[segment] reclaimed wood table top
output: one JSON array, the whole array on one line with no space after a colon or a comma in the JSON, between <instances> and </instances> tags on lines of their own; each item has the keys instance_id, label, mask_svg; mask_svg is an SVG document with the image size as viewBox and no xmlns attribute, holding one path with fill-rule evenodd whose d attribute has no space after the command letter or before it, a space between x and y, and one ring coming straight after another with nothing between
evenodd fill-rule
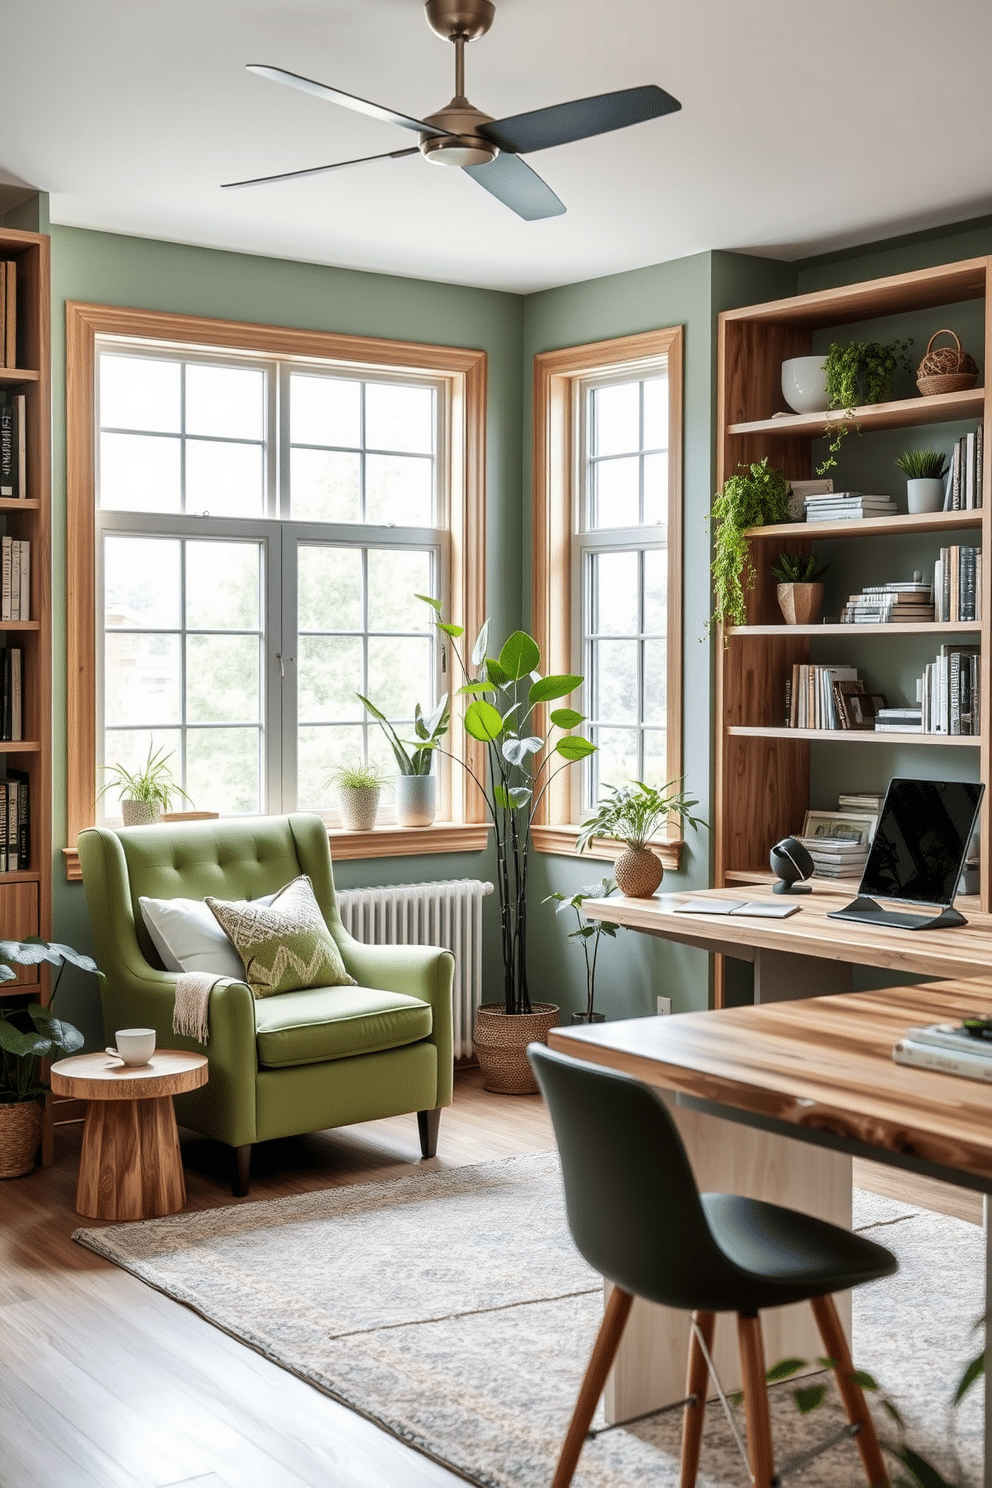
<instances>
[{"instance_id":1,"label":"reclaimed wood table top","mask_svg":"<svg viewBox=\"0 0 992 1488\"><path fill-rule=\"evenodd\" d=\"M91 1100L127 1100L160 1098L186 1092L206 1084L208 1076L208 1062L205 1056L185 1051L158 1049L146 1066L123 1066L120 1061L102 1051L67 1057L53 1064L50 1071L52 1092L58 1095Z\"/></svg>"},{"instance_id":2,"label":"reclaimed wood table top","mask_svg":"<svg viewBox=\"0 0 992 1488\"><path fill-rule=\"evenodd\" d=\"M655 1018L631 1019L591 1026L552 1029L549 1046L579 1058L625 1071L649 1083L726 1107L791 1128L794 1135L813 1142L836 1137L872 1147L877 1160L916 1159L971 1178L966 1186L992 1189L992 1084L894 1063L891 1047L910 1027L958 1020L970 1014L992 1017L992 990L971 982L935 982L929 984Z\"/></svg>"}]
</instances>

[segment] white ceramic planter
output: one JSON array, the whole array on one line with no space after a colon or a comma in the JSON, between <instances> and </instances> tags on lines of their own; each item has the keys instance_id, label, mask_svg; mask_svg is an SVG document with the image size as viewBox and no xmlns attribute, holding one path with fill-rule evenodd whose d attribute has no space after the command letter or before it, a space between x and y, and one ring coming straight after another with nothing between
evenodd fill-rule
<instances>
[{"instance_id":1,"label":"white ceramic planter","mask_svg":"<svg viewBox=\"0 0 992 1488\"><path fill-rule=\"evenodd\" d=\"M411 828L431 826L435 818L437 803L437 778L433 775L413 775L401 774L396 777L396 813L398 826Z\"/></svg>"},{"instance_id":2,"label":"white ceramic planter","mask_svg":"<svg viewBox=\"0 0 992 1488\"><path fill-rule=\"evenodd\" d=\"M945 480L937 478L920 478L907 480L907 504L909 513L930 513L942 510L945 496Z\"/></svg>"},{"instance_id":3,"label":"white ceramic planter","mask_svg":"<svg viewBox=\"0 0 992 1488\"><path fill-rule=\"evenodd\" d=\"M782 363L782 392L786 402L797 413L825 412L828 406L826 373L824 369L825 354L788 359Z\"/></svg>"},{"instance_id":4,"label":"white ceramic planter","mask_svg":"<svg viewBox=\"0 0 992 1488\"><path fill-rule=\"evenodd\" d=\"M126 827L150 824L155 823L159 817L161 809L159 802L149 802L127 798L122 798L121 805L123 822Z\"/></svg>"},{"instance_id":5,"label":"white ceramic planter","mask_svg":"<svg viewBox=\"0 0 992 1488\"><path fill-rule=\"evenodd\" d=\"M339 786L338 793L339 809L343 827L350 831L369 831L374 829L381 791L380 787L345 788Z\"/></svg>"}]
</instances>

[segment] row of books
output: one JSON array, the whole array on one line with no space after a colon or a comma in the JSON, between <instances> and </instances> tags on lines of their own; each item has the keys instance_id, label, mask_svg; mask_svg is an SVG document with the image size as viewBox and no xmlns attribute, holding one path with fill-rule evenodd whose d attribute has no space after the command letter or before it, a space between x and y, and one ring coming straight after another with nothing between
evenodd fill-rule
<instances>
[{"instance_id":1,"label":"row of books","mask_svg":"<svg viewBox=\"0 0 992 1488\"><path fill-rule=\"evenodd\" d=\"M785 726L793 728L835 730L846 728L870 728L877 701L885 702L884 698L876 699L869 694L855 667L848 664L816 664L794 663L791 677L786 679Z\"/></svg>"},{"instance_id":2,"label":"row of books","mask_svg":"<svg viewBox=\"0 0 992 1488\"><path fill-rule=\"evenodd\" d=\"M909 1028L906 1034L895 1043L892 1052L894 1060L898 1063L920 1067L982 1081L992 1081L992 1042L969 1034L965 1028L951 1024L937 1024L924 1027Z\"/></svg>"},{"instance_id":3,"label":"row of books","mask_svg":"<svg viewBox=\"0 0 992 1488\"><path fill-rule=\"evenodd\" d=\"M942 548L935 563L933 588L934 618L942 622L981 621L981 592L982 556L979 547L962 545Z\"/></svg>"},{"instance_id":4,"label":"row of books","mask_svg":"<svg viewBox=\"0 0 992 1488\"><path fill-rule=\"evenodd\" d=\"M22 652L21 647L5 647L0 650L0 741L19 742L23 739L23 675Z\"/></svg>"},{"instance_id":5,"label":"row of books","mask_svg":"<svg viewBox=\"0 0 992 1488\"><path fill-rule=\"evenodd\" d=\"M26 398L24 394L9 394L0 401L0 497L24 498L27 494L26 423Z\"/></svg>"},{"instance_id":6,"label":"row of books","mask_svg":"<svg viewBox=\"0 0 992 1488\"><path fill-rule=\"evenodd\" d=\"M948 474L944 510L972 509L982 506L983 429L980 423L976 430L962 436L956 441Z\"/></svg>"},{"instance_id":7,"label":"row of books","mask_svg":"<svg viewBox=\"0 0 992 1488\"><path fill-rule=\"evenodd\" d=\"M851 594L841 614L841 622L854 624L905 623L935 620L934 591L929 583L920 581L898 581L879 585L864 586L861 592Z\"/></svg>"},{"instance_id":8,"label":"row of books","mask_svg":"<svg viewBox=\"0 0 992 1488\"><path fill-rule=\"evenodd\" d=\"M0 540L0 623L13 620L25 621L30 619L30 541L17 539L4 535Z\"/></svg>"},{"instance_id":9,"label":"row of books","mask_svg":"<svg viewBox=\"0 0 992 1488\"><path fill-rule=\"evenodd\" d=\"M896 502L890 497L883 495L870 495L857 492L842 492L807 496L804 503L807 523L865 519L892 515L897 512Z\"/></svg>"},{"instance_id":10,"label":"row of books","mask_svg":"<svg viewBox=\"0 0 992 1488\"><path fill-rule=\"evenodd\" d=\"M921 730L925 733L952 735L974 735L980 733L980 665L979 646L941 645L939 656L925 667L921 685Z\"/></svg>"},{"instance_id":11,"label":"row of books","mask_svg":"<svg viewBox=\"0 0 992 1488\"><path fill-rule=\"evenodd\" d=\"M28 775L21 770L8 769L6 778L0 781L0 872L10 872L30 868L30 812Z\"/></svg>"},{"instance_id":12,"label":"row of books","mask_svg":"<svg viewBox=\"0 0 992 1488\"><path fill-rule=\"evenodd\" d=\"M10 368L17 367L16 344L17 265L15 260L0 260L0 365Z\"/></svg>"}]
</instances>

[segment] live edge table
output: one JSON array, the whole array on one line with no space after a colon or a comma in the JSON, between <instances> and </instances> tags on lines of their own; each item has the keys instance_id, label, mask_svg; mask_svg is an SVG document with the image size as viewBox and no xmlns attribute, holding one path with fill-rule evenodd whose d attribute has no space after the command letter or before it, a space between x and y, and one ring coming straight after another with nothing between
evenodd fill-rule
<instances>
[{"instance_id":1,"label":"live edge table","mask_svg":"<svg viewBox=\"0 0 992 1488\"><path fill-rule=\"evenodd\" d=\"M185 1206L186 1194L172 1097L206 1084L209 1064L203 1055L172 1050L157 1050L147 1065L126 1067L107 1053L84 1054L60 1060L51 1066L51 1087L54 1094L88 1100L76 1194L76 1211L87 1217L109 1220L138 1220L175 1213Z\"/></svg>"},{"instance_id":2,"label":"live edge table","mask_svg":"<svg viewBox=\"0 0 992 1488\"><path fill-rule=\"evenodd\" d=\"M814 1171L819 1160L846 1165L849 1203L851 1156L888 1164L989 1195L992 1191L992 1085L894 1063L891 1046L910 1027L992 1013L992 985L969 981L949 981L877 991L551 1030L549 1045L576 1057L630 1073L662 1091L685 1138L697 1181L702 1189L728 1189L818 1213L831 1202L820 1192L825 1173ZM687 1316L637 1301L607 1391L608 1419L619 1421L682 1398L688 1342ZM986 1369L985 1488L992 1488L992 1361ZM794 1334L774 1316L791 1310L776 1309L762 1316L771 1359L782 1356L773 1349ZM986 1293L992 1298L989 1205L986 1197ZM937 1288L949 1258L934 1256L934 1283ZM825 1171L835 1196L844 1168ZM782 1326L785 1333L769 1338L768 1327Z\"/></svg>"}]
</instances>

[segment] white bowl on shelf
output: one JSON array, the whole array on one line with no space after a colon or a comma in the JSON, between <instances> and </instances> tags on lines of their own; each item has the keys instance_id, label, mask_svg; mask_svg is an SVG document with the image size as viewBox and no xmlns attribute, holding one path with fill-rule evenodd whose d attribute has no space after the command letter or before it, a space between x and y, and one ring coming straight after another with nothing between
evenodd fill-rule
<instances>
[{"instance_id":1,"label":"white bowl on shelf","mask_svg":"<svg viewBox=\"0 0 992 1488\"><path fill-rule=\"evenodd\" d=\"M826 373L824 369L825 356L820 354L789 359L782 363L782 392L786 402L797 413L803 414L827 411L828 406Z\"/></svg>"}]
</instances>

